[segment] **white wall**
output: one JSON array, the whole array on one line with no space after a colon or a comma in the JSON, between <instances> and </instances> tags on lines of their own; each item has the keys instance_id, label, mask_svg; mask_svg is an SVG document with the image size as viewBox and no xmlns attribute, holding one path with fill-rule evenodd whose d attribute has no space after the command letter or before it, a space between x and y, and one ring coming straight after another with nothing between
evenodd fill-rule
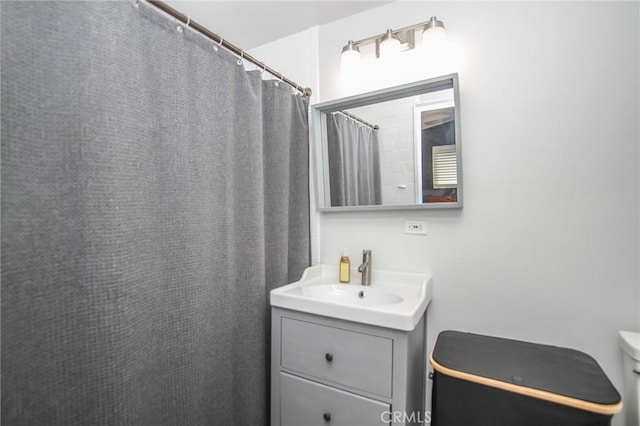
<instances>
[{"instance_id":1,"label":"white wall","mask_svg":"<svg viewBox=\"0 0 640 426\"><path fill-rule=\"evenodd\" d=\"M419 22L434 14L444 21L450 38L462 52L459 63L464 187L464 208L460 210L330 213L320 215L319 261L336 264L340 247L348 247L350 253L372 248L375 268L433 272L434 296L428 314L429 349L440 330L455 329L576 348L594 356L621 392L622 388L622 362L615 334L621 329L640 330L639 175L639 3L604 2L464 3L397 2L319 27L319 77L322 101L341 96L339 84L339 54L345 42ZM423 237L402 234L402 220L415 217L428 222L429 236ZM290 54L288 65L299 61L298 54Z\"/></svg>"},{"instance_id":2,"label":"white wall","mask_svg":"<svg viewBox=\"0 0 640 426\"><path fill-rule=\"evenodd\" d=\"M277 71L281 72L287 77L300 85L311 88L313 93L311 101L317 103L319 98L318 52L319 36L319 27L316 26L300 32L261 46L248 50L248 53Z\"/></svg>"}]
</instances>

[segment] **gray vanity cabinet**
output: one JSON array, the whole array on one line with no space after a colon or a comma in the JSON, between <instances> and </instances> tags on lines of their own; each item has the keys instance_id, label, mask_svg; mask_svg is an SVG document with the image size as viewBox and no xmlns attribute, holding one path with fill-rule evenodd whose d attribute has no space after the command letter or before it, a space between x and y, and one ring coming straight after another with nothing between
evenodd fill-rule
<instances>
[{"instance_id":1,"label":"gray vanity cabinet","mask_svg":"<svg viewBox=\"0 0 640 426\"><path fill-rule=\"evenodd\" d=\"M425 321L423 316L414 330L409 332L372 326L274 307L272 314L271 426L293 426L380 425L387 424L400 425L424 422L425 343L424 338Z\"/></svg>"}]
</instances>

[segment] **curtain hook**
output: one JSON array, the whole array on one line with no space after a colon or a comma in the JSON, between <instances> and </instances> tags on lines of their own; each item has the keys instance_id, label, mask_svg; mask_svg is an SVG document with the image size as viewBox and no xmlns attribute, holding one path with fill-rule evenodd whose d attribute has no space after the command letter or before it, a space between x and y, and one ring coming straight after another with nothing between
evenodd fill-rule
<instances>
[{"instance_id":1,"label":"curtain hook","mask_svg":"<svg viewBox=\"0 0 640 426\"><path fill-rule=\"evenodd\" d=\"M187 21L185 25L187 26L185 27L189 27L190 23L190 18L191 17L187 16Z\"/></svg>"},{"instance_id":2,"label":"curtain hook","mask_svg":"<svg viewBox=\"0 0 640 426\"><path fill-rule=\"evenodd\" d=\"M241 50L241 54L238 60L237 59L237 64L240 65L244 64L243 63L244 52L245 51Z\"/></svg>"},{"instance_id":3,"label":"curtain hook","mask_svg":"<svg viewBox=\"0 0 640 426\"><path fill-rule=\"evenodd\" d=\"M214 51L217 52L219 50L219 46L222 46L223 41L222 37L218 36L219 37L219 41L217 45L215 43L213 46Z\"/></svg>"},{"instance_id":4,"label":"curtain hook","mask_svg":"<svg viewBox=\"0 0 640 426\"><path fill-rule=\"evenodd\" d=\"M134 7L138 8L139 6L139 0L134 0L133 3Z\"/></svg>"},{"instance_id":5,"label":"curtain hook","mask_svg":"<svg viewBox=\"0 0 640 426\"><path fill-rule=\"evenodd\" d=\"M262 70L260 70L260 74L263 74L266 70L266 64L262 62L261 64L262 66Z\"/></svg>"},{"instance_id":6,"label":"curtain hook","mask_svg":"<svg viewBox=\"0 0 640 426\"><path fill-rule=\"evenodd\" d=\"M275 76L278 77L279 75L279 81L277 81L273 84L278 87L283 82L283 78L284 78L282 73L279 73Z\"/></svg>"}]
</instances>

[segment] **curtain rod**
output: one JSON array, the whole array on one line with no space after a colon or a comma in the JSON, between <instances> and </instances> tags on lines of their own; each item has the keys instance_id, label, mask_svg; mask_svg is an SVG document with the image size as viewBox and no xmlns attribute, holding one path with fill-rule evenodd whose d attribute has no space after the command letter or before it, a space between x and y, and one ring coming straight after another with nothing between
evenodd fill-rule
<instances>
[{"instance_id":1,"label":"curtain rod","mask_svg":"<svg viewBox=\"0 0 640 426\"><path fill-rule=\"evenodd\" d=\"M186 26L191 28L234 53L254 64L290 85L305 96L311 96L312 92L310 88L306 88L299 85L293 81L287 78L281 73L273 69L255 58L233 44L225 40L220 36L214 33L202 25L163 2L158 0L145 0L149 3L178 20Z\"/></svg>"},{"instance_id":2,"label":"curtain rod","mask_svg":"<svg viewBox=\"0 0 640 426\"><path fill-rule=\"evenodd\" d=\"M378 130L380 126L372 124L371 124L364 120L352 114L345 111L337 111L335 112L340 113L360 123L372 128L373 129Z\"/></svg>"}]
</instances>

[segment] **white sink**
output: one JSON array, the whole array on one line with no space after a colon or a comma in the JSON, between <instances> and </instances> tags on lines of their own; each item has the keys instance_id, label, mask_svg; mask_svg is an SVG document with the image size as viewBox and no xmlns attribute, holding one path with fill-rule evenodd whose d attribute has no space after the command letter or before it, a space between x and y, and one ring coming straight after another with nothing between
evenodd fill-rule
<instances>
[{"instance_id":1,"label":"white sink","mask_svg":"<svg viewBox=\"0 0 640 426\"><path fill-rule=\"evenodd\" d=\"M408 331L413 330L424 313L431 299L432 290L430 274L406 273L372 269L372 286L360 286L360 274L354 268L351 275L351 284L342 284L338 282L338 265L321 265L308 267L298 281L270 291L270 301L272 306L389 328Z\"/></svg>"},{"instance_id":2,"label":"white sink","mask_svg":"<svg viewBox=\"0 0 640 426\"><path fill-rule=\"evenodd\" d=\"M394 304L404 301L401 296L375 288L340 284L321 284L319 285L311 285L302 287L303 294L310 297L334 302L359 305L360 306L376 306Z\"/></svg>"}]
</instances>

